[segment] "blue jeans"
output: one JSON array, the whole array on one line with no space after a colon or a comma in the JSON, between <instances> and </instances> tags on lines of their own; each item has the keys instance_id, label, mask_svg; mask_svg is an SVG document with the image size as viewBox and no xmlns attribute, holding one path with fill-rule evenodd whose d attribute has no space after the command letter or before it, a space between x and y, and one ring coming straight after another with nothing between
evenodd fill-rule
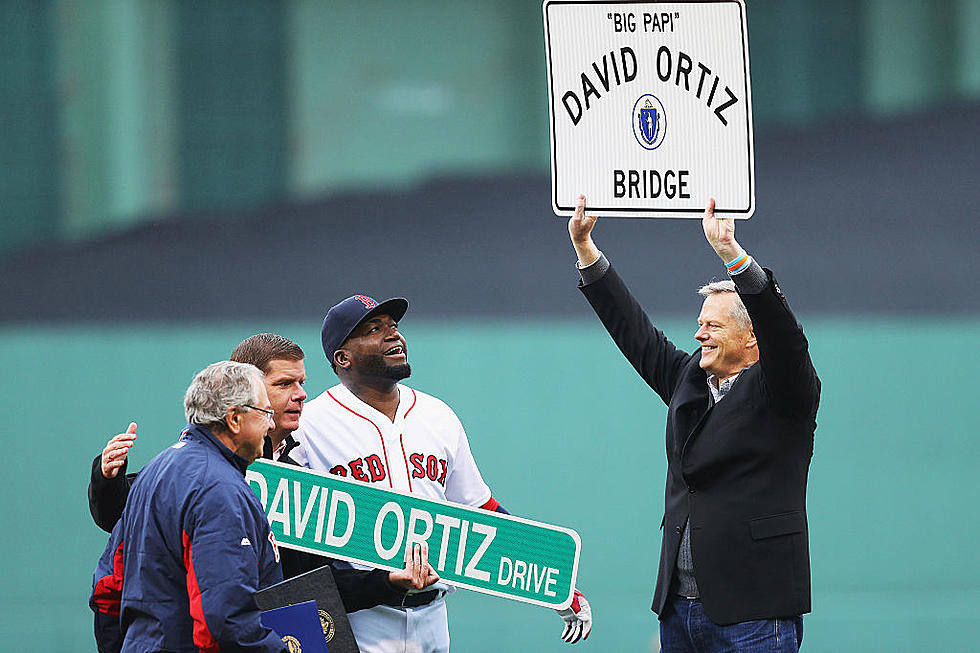
<instances>
[{"instance_id":1,"label":"blue jeans","mask_svg":"<svg viewBox=\"0 0 980 653\"><path fill-rule=\"evenodd\" d=\"M699 600L674 596L668 603L660 620L661 653L798 653L803 635L803 617L755 620L722 626L714 623L706 616Z\"/></svg>"}]
</instances>

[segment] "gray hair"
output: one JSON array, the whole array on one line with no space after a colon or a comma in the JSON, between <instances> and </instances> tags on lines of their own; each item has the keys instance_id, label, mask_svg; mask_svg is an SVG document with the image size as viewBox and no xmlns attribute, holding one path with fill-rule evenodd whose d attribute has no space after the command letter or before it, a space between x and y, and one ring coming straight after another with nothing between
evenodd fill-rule
<instances>
[{"instance_id":1,"label":"gray hair","mask_svg":"<svg viewBox=\"0 0 980 653\"><path fill-rule=\"evenodd\" d=\"M719 281L714 281L700 287L697 292L700 296L707 298L712 295L728 293L733 293L736 299L730 310L730 315L740 327L746 329L751 328L752 324L746 308L738 295L734 282L730 280L723 280Z\"/></svg>"},{"instance_id":2,"label":"gray hair","mask_svg":"<svg viewBox=\"0 0 980 653\"><path fill-rule=\"evenodd\" d=\"M254 365L230 361L221 361L212 364L197 374L186 391L184 399L185 415L188 423L202 425L212 429L227 430L225 419L228 408L257 403L264 378L263 373Z\"/></svg>"}]
</instances>

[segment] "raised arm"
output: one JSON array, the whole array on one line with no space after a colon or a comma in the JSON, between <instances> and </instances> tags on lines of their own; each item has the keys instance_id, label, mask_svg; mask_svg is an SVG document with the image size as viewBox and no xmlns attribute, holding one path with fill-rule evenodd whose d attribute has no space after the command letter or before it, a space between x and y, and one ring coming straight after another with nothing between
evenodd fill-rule
<instances>
[{"instance_id":1,"label":"raised arm","mask_svg":"<svg viewBox=\"0 0 980 653\"><path fill-rule=\"evenodd\" d=\"M579 286L622 353L643 379L668 404L679 373L690 358L689 354L676 348L652 322L603 254L597 248L592 238L592 233L597 217L585 215L586 197L580 194L575 211L568 224L569 235L578 258L577 266L582 277Z\"/></svg>"},{"instance_id":2,"label":"raised arm","mask_svg":"<svg viewBox=\"0 0 980 653\"><path fill-rule=\"evenodd\" d=\"M707 241L726 266L751 319L759 350L759 362L763 369L766 388L774 409L779 412L808 416L816 415L819 398L820 383L808 352L808 343L801 327L788 305L771 272L763 269L736 241L734 219L714 215L714 199L711 199L701 224Z\"/></svg>"}]
</instances>

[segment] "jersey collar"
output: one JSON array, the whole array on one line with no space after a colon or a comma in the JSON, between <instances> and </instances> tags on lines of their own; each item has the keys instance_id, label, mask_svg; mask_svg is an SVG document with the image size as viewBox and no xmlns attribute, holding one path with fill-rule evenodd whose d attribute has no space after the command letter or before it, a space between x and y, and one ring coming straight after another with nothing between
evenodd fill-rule
<instances>
[{"instance_id":1,"label":"jersey collar","mask_svg":"<svg viewBox=\"0 0 980 653\"><path fill-rule=\"evenodd\" d=\"M380 424L392 424L401 421L413 403L412 390L401 384L396 384L399 394L399 402L393 422L384 414L364 402L357 397L342 383L329 390L337 400L366 415Z\"/></svg>"}]
</instances>

